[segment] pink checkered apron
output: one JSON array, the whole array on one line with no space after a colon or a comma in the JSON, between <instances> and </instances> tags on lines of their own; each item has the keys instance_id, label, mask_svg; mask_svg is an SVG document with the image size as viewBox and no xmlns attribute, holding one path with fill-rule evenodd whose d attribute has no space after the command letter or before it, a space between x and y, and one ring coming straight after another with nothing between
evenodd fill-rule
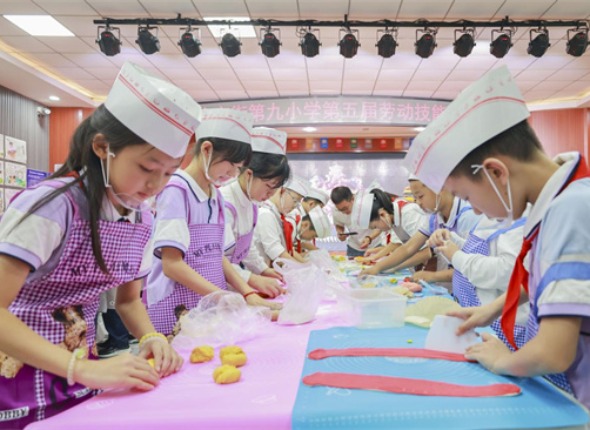
<instances>
[{"instance_id":1,"label":"pink checkered apron","mask_svg":"<svg viewBox=\"0 0 590 430\"><path fill-rule=\"evenodd\" d=\"M219 223L213 224L208 223L200 224L192 224L188 226L190 238L189 247L184 257L185 262L200 275L221 289L227 290L226 282L222 264L223 260L224 225L225 221L223 208L224 202L221 193L217 193L219 208ZM151 320L158 332L168 335L172 334L174 327L182 313L196 307L202 296L181 284L175 283L173 292L163 300L149 307L148 312ZM188 203L188 218L190 219L191 208L197 210L197 199L180 184L168 183L168 187L177 187L185 193Z\"/></svg>"},{"instance_id":2,"label":"pink checkered apron","mask_svg":"<svg viewBox=\"0 0 590 430\"><path fill-rule=\"evenodd\" d=\"M78 187L65 193L73 208L73 217L58 264L55 269L41 277L35 278L34 273L30 275L9 309L15 315L36 332L51 342L71 351L77 348L93 345L95 334L95 318L99 303L99 293L136 279L141 265L144 249L148 242L151 231L152 217L149 212L142 213L142 222L134 224L99 220L99 230L103 256L110 274L104 274L97 265L92 250L89 222L81 216L78 203L86 199ZM70 387L65 379L24 364L13 378L0 377L0 429L23 427L32 421L44 419L75 405L92 395L91 390L79 384ZM62 181L54 180L41 183L57 188L64 186Z\"/></svg>"},{"instance_id":3,"label":"pink checkered apron","mask_svg":"<svg viewBox=\"0 0 590 430\"><path fill-rule=\"evenodd\" d=\"M240 264L244 258L248 255L254 233L254 229L257 223L258 207L254 204L252 205L253 209L253 226L249 233L239 236L237 235L238 215L235 206L226 201L225 204L227 209L233 214L234 224L233 228L236 233L236 240L233 252L229 259L232 264Z\"/></svg>"}]
</instances>

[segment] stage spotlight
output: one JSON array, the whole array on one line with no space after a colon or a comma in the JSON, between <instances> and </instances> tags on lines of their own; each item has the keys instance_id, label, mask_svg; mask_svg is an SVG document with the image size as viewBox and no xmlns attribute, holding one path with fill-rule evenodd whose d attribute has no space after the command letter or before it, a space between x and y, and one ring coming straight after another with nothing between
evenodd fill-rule
<instances>
[{"instance_id":1,"label":"stage spotlight","mask_svg":"<svg viewBox=\"0 0 590 430\"><path fill-rule=\"evenodd\" d=\"M393 36L397 36L397 30L390 30L386 28L385 30L377 30L377 37L381 33L383 33L381 37L375 46L378 48L378 54L384 58L388 58L392 57L395 53L397 45L396 38Z\"/></svg>"},{"instance_id":2,"label":"stage spotlight","mask_svg":"<svg viewBox=\"0 0 590 430\"><path fill-rule=\"evenodd\" d=\"M474 40L474 29L464 29L463 30L455 29L455 41L453 44L453 52L457 55L461 57L466 57L471 54L473 48L476 44ZM462 33L461 36L457 37L458 33Z\"/></svg>"},{"instance_id":3,"label":"stage spotlight","mask_svg":"<svg viewBox=\"0 0 590 430\"><path fill-rule=\"evenodd\" d=\"M343 57L348 58L353 58L357 54L358 48L360 45L357 38L358 34L358 30L349 30L341 30L341 32L346 31L346 34L343 36L338 44L340 48L340 53ZM353 35L357 32L357 36Z\"/></svg>"},{"instance_id":4,"label":"stage spotlight","mask_svg":"<svg viewBox=\"0 0 590 430\"><path fill-rule=\"evenodd\" d=\"M498 36L491 42L490 47L490 53L497 58L503 58L508 52L513 45L511 41L512 34L512 30L505 30L492 30L492 38L494 38L494 34L498 32Z\"/></svg>"},{"instance_id":5,"label":"stage spotlight","mask_svg":"<svg viewBox=\"0 0 590 430\"><path fill-rule=\"evenodd\" d=\"M160 50L160 44L158 38L151 33L149 27L138 27L138 38L135 42L139 45L142 52L147 55L150 55Z\"/></svg>"},{"instance_id":6,"label":"stage spotlight","mask_svg":"<svg viewBox=\"0 0 590 430\"><path fill-rule=\"evenodd\" d=\"M236 38L233 34L229 33L225 33L222 38L220 45L222 49L223 54L229 57L234 57L241 54L241 44L240 40Z\"/></svg>"},{"instance_id":7,"label":"stage spotlight","mask_svg":"<svg viewBox=\"0 0 590 430\"><path fill-rule=\"evenodd\" d=\"M436 34L437 30L435 29L424 28L423 30L417 28L416 32L415 53L422 58L427 58L431 56L436 46ZM418 38L418 33L422 33L422 37Z\"/></svg>"},{"instance_id":8,"label":"stage spotlight","mask_svg":"<svg viewBox=\"0 0 590 430\"><path fill-rule=\"evenodd\" d=\"M107 25L106 27L100 26L97 29L97 38L96 42L99 46L101 52L108 56L114 56L120 53L121 42L120 39L120 32L119 28L112 28ZM116 30L118 34L118 38L113 34L112 30ZM101 29L104 29L104 31L100 32Z\"/></svg>"},{"instance_id":9,"label":"stage spotlight","mask_svg":"<svg viewBox=\"0 0 590 430\"><path fill-rule=\"evenodd\" d=\"M577 28L575 29L571 29L567 31L568 41L566 45L566 50L567 54L578 57L584 54L588 46L588 28ZM575 34L570 37L571 32L575 32Z\"/></svg>"},{"instance_id":10,"label":"stage spotlight","mask_svg":"<svg viewBox=\"0 0 590 430\"><path fill-rule=\"evenodd\" d=\"M261 38L261 42L259 44L261 48L262 53L267 57L272 58L278 55L280 51L281 42L273 32L271 32L271 28L269 27ZM275 32L280 31L279 29L274 29Z\"/></svg>"},{"instance_id":11,"label":"stage spotlight","mask_svg":"<svg viewBox=\"0 0 590 430\"><path fill-rule=\"evenodd\" d=\"M195 57L201 53L201 43L198 37L195 37L190 26L188 28L180 30L186 30L180 37L178 44L181 48L184 55L191 58Z\"/></svg>"},{"instance_id":12,"label":"stage spotlight","mask_svg":"<svg viewBox=\"0 0 590 430\"><path fill-rule=\"evenodd\" d=\"M530 41L528 46L527 53L531 55L538 58L543 56L547 50L550 45L548 32L547 28L542 29L540 28L536 30L530 30ZM533 33L537 33L537 34L533 39Z\"/></svg>"},{"instance_id":13,"label":"stage spotlight","mask_svg":"<svg viewBox=\"0 0 590 430\"><path fill-rule=\"evenodd\" d=\"M310 58L314 57L319 54L321 43L316 35L315 35L310 28L309 30L303 30L304 34L301 38L299 45L301 48L302 55L306 57ZM319 29L318 32L319 35Z\"/></svg>"}]
</instances>

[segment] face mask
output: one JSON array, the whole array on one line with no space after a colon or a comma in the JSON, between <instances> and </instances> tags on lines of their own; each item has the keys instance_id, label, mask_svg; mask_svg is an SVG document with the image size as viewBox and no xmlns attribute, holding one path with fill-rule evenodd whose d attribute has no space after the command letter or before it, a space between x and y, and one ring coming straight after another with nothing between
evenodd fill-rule
<instances>
[{"instance_id":1,"label":"face mask","mask_svg":"<svg viewBox=\"0 0 590 430\"><path fill-rule=\"evenodd\" d=\"M102 159L100 160L101 170L103 178L103 183L105 187L107 194L114 203L119 205L130 211L144 211L149 210L150 206L148 202L126 194L116 193L110 183L110 159L117 156L108 149L107 150L106 167Z\"/></svg>"},{"instance_id":2,"label":"face mask","mask_svg":"<svg viewBox=\"0 0 590 430\"><path fill-rule=\"evenodd\" d=\"M381 217L381 219L385 224L386 225L388 230L392 230L393 229L393 225L392 224L389 220L389 218L387 214L385 214L385 215Z\"/></svg>"},{"instance_id":3,"label":"face mask","mask_svg":"<svg viewBox=\"0 0 590 430\"><path fill-rule=\"evenodd\" d=\"M227 179L223 180L213 180L209 175L209 169L212 159L212 152L210 156L207 160L207 162L204 162L205 172L205 176L207 180L217 188L224 186L230 185L238 179L237 176L231 177Z\"/></svg>"},{"instance_id":4,"label":"face mask","mask_svg":"<svg viewBox=\"0 0 590 430\"><path fill-rule=\"evenodd\" d=\"M305 229L300 229L297 234L297 236L296 236L298 240L302 240L302 235L310 229L306 227Z\"/></svg>"},{"instance_id":5,"label":"face mask","mask_svg":"<svg viewBox=\"0 0 590 430\"><path fill-rule=\"evenodd\" d=\"M509 177L507 180L507 190L508 200L507 204L504 200L495 183L492 179L486 168L482 165L474 165L470 166L474 169L473 175L477 174L481 169L488 180L507 213L505 218L496 219L499 223L498 228L505 228L510 226L514 223L513 206L510 183Z\"/></svg>"},{"instance_id":6,"label":"face mask","mask_svg":"<svg viewBox=\"0 0 590 430\"><path fill-rule=\"evenodd\" d=\"M254 178L253 174L248 181L246 185L246 194L249 200L253 203L259 206L261 203L262 205L262 201L256 200L252 198L251 193L251 188Z\"/></svg>"},{"instance_id":7,"label":"face mask","mask_svg":"<svg viewBox=\"0 0 590 430\"><path fill-rule=\"evenodd\" d=\"M435 198L435 208L431 210L429 209L423 208L423 211L427 214L431 215L439 212L440 199L440 195L436 193Z\"/></svg>"}]
</instances>

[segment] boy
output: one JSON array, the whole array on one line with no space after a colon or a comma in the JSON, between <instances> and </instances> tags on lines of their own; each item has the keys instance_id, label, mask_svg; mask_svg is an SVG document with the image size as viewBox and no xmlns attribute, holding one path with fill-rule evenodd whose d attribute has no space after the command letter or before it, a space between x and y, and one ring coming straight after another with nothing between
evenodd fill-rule
<instances>
[{"instance_id":1,"label":"boy","mask_svg":"<svg viewBox=\"0 0 590 430\"><path fill-rule=\"evenodd\" d=\"M586 161L577 153L564 153L552 161L543 151L537 138L527 122L529 111L507 68L503 67L488 73L477 82L464 90L451 105L416 138L407 156L407 165L420 179L436 192L444 187L490 217L503 219L507 223L521 216L528 202L533 205L524 228L525 239L506 293L487 306L465 309L454 314L466 320L459 331L489 324L502 313L502 329L514 347L513 332L515 313L519 300L531 302L531 312L527 333L528 342L513 354L499 339L484 334L482 343L467 349L465 354L467 358L476 360L495 373L518 376L545 375L559 386L572 392L581 403L590 408L590 336L590 229L584 228L590 208L590 182Z\"/></svg>"}]
</instances>

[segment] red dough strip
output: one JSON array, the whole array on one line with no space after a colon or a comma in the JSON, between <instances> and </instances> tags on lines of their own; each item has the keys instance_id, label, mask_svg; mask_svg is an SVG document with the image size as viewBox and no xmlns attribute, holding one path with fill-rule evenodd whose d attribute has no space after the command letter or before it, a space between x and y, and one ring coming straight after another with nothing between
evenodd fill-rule
<instances>
[{"instance_id":1,"label":"red dough strip","mask_svg":"<svg viewBox=\"0 0 590 430\"><path fill-rule=\"evenodd\" d=\"M469 362L462 354L445 352L420 348L347 348L345 349L317 349L310 352L308 356L311 359L317 360L332 357L346 356L347 357L375 356L384 357L401 357L422 358L437 359L461 362Z\"/></svg>"},{"instance_id":2,"label":"red dough strip","mask_svg":"<svg viewBox=\"0 0 590 430\"><path fill-rule=\"evenodd\" d=\"M338 388L372 390L411 395L456 397L488 397L513 396L522 393L519 386L512 384L497 384L478 386L472 386L462 385L418 379L342 373L331 373L317 372L303 378L303 383L310 386L324 386Z\"/></svg>"}]
</instances>

